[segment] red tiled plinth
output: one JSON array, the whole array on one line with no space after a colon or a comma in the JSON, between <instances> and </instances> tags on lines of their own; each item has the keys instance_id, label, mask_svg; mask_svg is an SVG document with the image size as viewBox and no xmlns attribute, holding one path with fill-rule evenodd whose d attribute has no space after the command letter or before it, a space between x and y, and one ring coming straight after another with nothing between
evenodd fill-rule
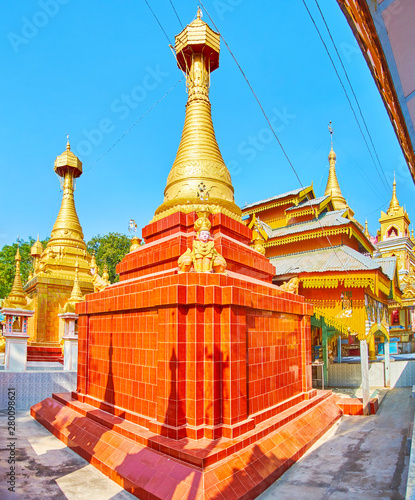
<instances>
[{"instance_id":1,"label":"red tiled plinth","mask_svg":"<svg viewBox=\"0 0 415 500\"><path fill-rule=\"evenodd\" d=\"M184 498L193 491L193 498L253 498L295 461L342 413L329 393L318 393L311 387L311 346L310 317L313 308L302 297L286 292L270 283L275 270L267 259L248 246L252 234L246 226L221 214L211 216L215 247L228 261L228 275L193 273L177 274L177 259L192 244L195 215L178 213L149 225L142 231L147 243L125 257L118 267L120 282L90 296L77 305L78 321L78 377L76 394L51 397L32 408L32 415L91 462L142 499L155 498Z\"/></svg>"},{"instance_id":2,"label":"red tiled plinth","mask_svg":"<svg viewBox=\"0 0 415 500\"><path fill-rule=\"evenodd\" d=\"M142 500L159 499L252 499L263 491L289 468L342 414L334 399L329 391L319 391L311 400L296 405L275 417L271 418L237 439L195 440L187 438L176 440L154 434L137 425L86 404L72 399L69 395L55 395L32 407L31 414L52 433L105 474Z\"/></svg>"}]
</instances>

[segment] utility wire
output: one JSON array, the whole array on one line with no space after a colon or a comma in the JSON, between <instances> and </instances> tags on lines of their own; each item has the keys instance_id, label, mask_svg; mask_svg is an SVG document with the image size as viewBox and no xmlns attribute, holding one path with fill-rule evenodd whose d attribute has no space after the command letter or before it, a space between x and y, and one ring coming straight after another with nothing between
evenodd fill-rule
<instances>
[{"instance_id":1,"label":"utility wire","mask_svg":"<svg viewBox=\"0 0 415 500\"><path fill-rule=\"evenodd\" d=\"M163 96L159 99L142 115L140 117L134 124L115 141L108 150L99 157L86 171L90 170L104 157L128 134L144 117L148 114L168 95L185 77L181 77Z\"/></svg>"},{"instance_id":2,"label":"utility wire","mask_svg":"<svg viewBox=\"0 0 415 500\"><path fill-rule=\"evenodd\" d=\"M380 160L371 135L365 119L357 97L341 57L328 25L326 21L323 13L317 0L315 2L322 18L331 40L335 50L348 82L357 105L361 117L370 140L373 149L375 154L384 179L388 185L384 170Z\"/></svg>"},{"instance_id":3,"label":"utility wire","mask_svg":"<svg viewBox=\"0 0 415 500\"><path fill-rule=\"evenodd\" d=\"M219 34L245 80L250 89L262 112L268 124L284 155L295 175L302 189L305 189L295 168L283 146L276 133L261 103L248 79L226 41L201 0L198 1L206 13L214 27ZM332 244L329 237L325 232L319 217L315 215L315 219L319 225L322 232L341 265L344 271L348 274L348 272ZM306 194L307 200L311 209L312 204L308 194Z\"/></svg>"},{"instance_id":4,"label":"utility wire","mask_svg":"<svg viewBox=\"0 0 415 500\"><path fill-rule=\"evenodd\" d=\"M173 4L172 0L169 0L170 3L179 22L179 25L180 23L182 30L184 27L176 10Z\"/></svg>"},{"instance_id":5,"label":"utility wire","mask_svg":"<svg viewBox=\"0 0 415 500\"><path fill-rule=\"evenodd\" d=\"M302 0L302 1L317 32L331 62L338 79L342 87L359 129L363 138L369 153L375 166L377 172L384 186L389 194L389 188L381 175L372 153L369 147L369 145L365 136L354 109L345 87L335 65L327 46L315 21L305 1L306 0Z\"/></svg>"},{"instance_id":6,"label":"utility wire","mask_svg":"<svg viewBox=\"0 0 415 500\"><path fill-rule=\"evenodd\" d=\"M151 12L160 28L164 34L169 44L170 46L171 44L170 40L166 32L160 22L153 10L149 4L147 0L144 0L144 1Z\"/></svg>"}]
</instances>

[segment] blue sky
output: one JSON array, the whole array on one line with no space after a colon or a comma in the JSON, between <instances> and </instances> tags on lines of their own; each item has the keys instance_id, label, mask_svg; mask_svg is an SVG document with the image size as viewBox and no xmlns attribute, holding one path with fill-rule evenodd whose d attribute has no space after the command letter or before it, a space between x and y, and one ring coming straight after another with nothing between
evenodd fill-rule
<instances>
[{"instance_id":1,"label":"blue sky","mask_svg":"<svg viewBox=\"0 0 415 500\"><path fill-rule=\"evenodd\" d=\"M78 181L75 196L77 210L86 239L113 231L126 233L129 219L134 218L140 228L147 224L162 201L166 180L178 147L184 119L186 95L184 82L163 33L143 0L126 0L119 2L88 0L22 0L2 10L0 18L0 49L2 58L0 144L2 223L0 230L0 246L12 243L19 234L21 238L49 236L61 202L60 183L53 171L53 161L65 148L67 132L72 146L83 163L84 173ZM345 96L324 48L301 0L261 0L205 0L204 4L237 58L270 118L304 186L313 182L316 196L323 195L327 180L330 139L327 127L329 120L333 122L338 177L343 194L361 222L368 218L370 233L376 233L381 210L386 210L390 201L393 174L396 170L398 200L407 208L410 217L415 217L414 187L397 140L374 82L348 25L336 2L319 2L360 103L389 185L386 189L370 157ZM232 175L236 201L240 206L299 187L299 182L269 130L261 111L235 63L222 42L219 69L213 73L211 83L212 114L219 146ZM168 0L148 0L172 43L181 26ZM197 2L172 0L183 25L195 19ZM335 54L314 1L306 0L335 59ZM169 89L173 89L146 116L133 126Z\"/></svg>"}]
</instances>

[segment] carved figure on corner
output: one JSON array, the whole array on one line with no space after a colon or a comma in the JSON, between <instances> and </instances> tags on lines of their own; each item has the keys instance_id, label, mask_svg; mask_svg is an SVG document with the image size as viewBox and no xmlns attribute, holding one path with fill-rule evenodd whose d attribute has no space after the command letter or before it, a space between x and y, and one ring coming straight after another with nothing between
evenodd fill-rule
<instances>
[{"instance_id":1,"label":"carved figure on corner","mask_svg":"<svg viewBox=\"0 0 415 500\"><path fill-rule=\"evenodd\" d=\"M299 282L299 278L297 277L292 277L288 282L284 282L280 287L282 289L289 292L296 294L298 294Z\"/></svg>"},{"instance_id":2,"label":"carved figure on corner","mask_svg":"<svg viewBox=\"0 0 415 500\"><path fill-rule=\"evenodd\" d=\"M197 232L197 236L193 242L192 249L188 249L178 260L179 273L189 272L193 266L194 272L205 272L224 273L227 265L225 259L219 254L215 248L213 238L210 232L211 224L206 215L203 212L196 221L194 225Z\"/></svg>"}]
</instances>

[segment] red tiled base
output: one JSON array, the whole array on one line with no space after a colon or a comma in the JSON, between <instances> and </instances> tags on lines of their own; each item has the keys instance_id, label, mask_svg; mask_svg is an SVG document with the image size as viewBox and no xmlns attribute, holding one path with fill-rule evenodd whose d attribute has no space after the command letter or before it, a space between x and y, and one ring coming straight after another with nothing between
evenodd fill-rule
<instances>
[{"instance_id":1,"label":"red tiled base","mask_svg":"<svg viewBox=\"0 0 415 500\"><path fill-rule=\"evenodd\" d=\"M363 402L362 398L338 398L336 402L339 407L345 415L359 415L363 416ZM369 402L370 410L370 415L373 415L377 413L379 406L378 398L371 398Z\"/></svg>"},{"instance_id":2,"label":"red tiled base","mask_svg":"<svg viewBox=\"0 0 415 500\"><path fill-rule=\"evenodd\" d=\"M57 437L97 468L124 488L142 500L165 499L201 499L230 500L255 498L288 469L316 440L320 438L342 414L334 396L329 391L318 391L316 396L291 408L284 413L259 424L255 429L235 439L201 440L194 441L190 439L174 440L154 434L142 427L73 399L67 394L55 395L31 407L31 415Z\"/></svg>"},{"instance_id":3,"label":"red tiled base","mask_svg":"<svg viewBox=\"0 0 415 500\"><path fill-rule=\"evenodd\" d=\"M28 345L27 352L27 361L44 362L62 362L62 351L60 347L54 347L32 346Z\"/></svg>"}]
</instances>

